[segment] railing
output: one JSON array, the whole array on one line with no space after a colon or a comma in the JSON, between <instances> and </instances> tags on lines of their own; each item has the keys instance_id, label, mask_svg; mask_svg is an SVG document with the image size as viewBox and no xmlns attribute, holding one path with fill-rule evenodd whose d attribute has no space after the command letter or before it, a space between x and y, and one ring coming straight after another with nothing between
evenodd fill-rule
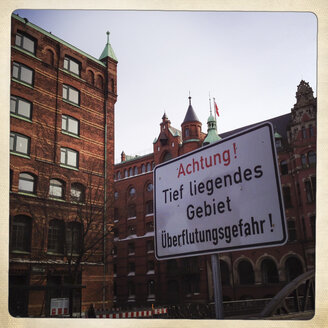
<instances>
[{"instance_id":1,"label":"railing","mask_svg":"<svg viewBox=\"0 0 328 328\"><path fill-rule=\"evenodd\" d=\"M314 310L315 302L315 289L314 280L315 274L313 269L299 276L292 281L281 290L270 302L264 309L261 313L259 317L267 317L271 316L284 314L288 314L292 312L302 312L310 310Z\"/></svg>"}]
</instances>

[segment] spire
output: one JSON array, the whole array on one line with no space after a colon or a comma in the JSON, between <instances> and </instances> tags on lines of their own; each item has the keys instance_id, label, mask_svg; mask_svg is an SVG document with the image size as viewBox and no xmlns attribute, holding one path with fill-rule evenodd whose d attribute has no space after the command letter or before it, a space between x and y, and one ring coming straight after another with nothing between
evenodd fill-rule
<instances>
[{"instance_id":1,"label":"spire","mask_svg":"<svg viewBox=\"0 0 328 328\"><path fill-rule=\"evenodd\" d=\"M190 91L189 94L189 106L186 115L182 124L189 122L194 122L192 121L200 122L200 121L197 116L191 104L191 100Z\"/></svg>"},{"instance_id":2,"label":"spire","mask_svg":"<svg viewBox=\"0 0 328 328\"><path fill-rule=\"evenodd\" d=\"M110 32L108 31L106 32L107 36L107 43L99 59L100 60L102 60L108 57L117 61L117 59L113 50L110 43L109 42L109 38Z\"/></svg>"},{"instance_id":3,"label":"spire","mask_svg":"<svg viewBox=\"0 0 328 328\"><path fill-rule=\"evenodd\" d=\"M222 139L221 138L218 134L217 131L217 129L216 120L212 114L212 110L210 107L210 115L207 121L207 125L208 127L207 132L208 132L206 137L203 142L203 146L216 142Z\"/></svg>"}]
</instances>

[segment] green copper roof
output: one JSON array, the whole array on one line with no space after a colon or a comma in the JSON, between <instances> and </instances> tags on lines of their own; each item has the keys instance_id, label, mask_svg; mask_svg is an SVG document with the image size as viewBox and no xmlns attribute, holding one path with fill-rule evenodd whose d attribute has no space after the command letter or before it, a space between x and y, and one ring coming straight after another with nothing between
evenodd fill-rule
<instances>
[{"instance_id":1,"label":"green copper roof","mask_svg":"<svg viewBox=\"0 0 328 328\"><path fill-rule=\"evenodd\" d=\"M280 139L278 138L282 138L282 136L277 132L275 132L274 137Z\"/></svg>"},{"instance_id":2,"label":"green copper roof","mask_svg":"<svg viewBox=\"0 0 328 328\"><path fill-rule=\"evenodd\" d=\"M207 121L208 128L208 132L206 137L203 142L203 145L207 145L218 141L222 139L221 138L218 134L217 132L216 121L211 112L209 117Z\"/></svg>"},{"instance_id":3,"label":"green copper roof","mask_svg":"<svg viewBox=\"0 0 328 328\"><path fill-rule=\"evenodd\" d=\"M12 17L18 20L40 32L45 35L54 40L70 48L88 58L96 62L102 66L106 66L104 63L92 56L79 49L68 43L48 32L36 25L30 22L26 19L24 19L19 16L15 14L12 14Z\"/></svg>"},{"instance_id":4,"label":"green copper roof","mask_svg":"<svg viewBox=\"0 0 328 328\"><path fill-rule=\"evenodd\" d=\"M99 59L100 60L104 59L105 58L109 57L117 61L117 59L113 50L110 43L109 42L109 36L110 32L108 30L107 33L107 43Z\"/></svg>"}]
</instances>

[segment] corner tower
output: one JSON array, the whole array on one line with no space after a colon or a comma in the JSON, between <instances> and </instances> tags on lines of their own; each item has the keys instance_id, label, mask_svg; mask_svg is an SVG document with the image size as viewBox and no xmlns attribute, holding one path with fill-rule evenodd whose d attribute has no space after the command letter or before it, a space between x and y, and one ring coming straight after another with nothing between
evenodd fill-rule
<instances>
[{"instance_id":1,"label":"corner tower","mask_svg":"<svg viewBox=\"0 0 328 328\"><path fill-rule=\"evenodd\" d=\"M189 95L189 106L183 122L181 125L182 131L182 153L185 153L191 151L200 147L202 142L203 137L201 132L202 124L198 118L192 106L191 102L191 98Z\"/></svg>"}]
</instances>

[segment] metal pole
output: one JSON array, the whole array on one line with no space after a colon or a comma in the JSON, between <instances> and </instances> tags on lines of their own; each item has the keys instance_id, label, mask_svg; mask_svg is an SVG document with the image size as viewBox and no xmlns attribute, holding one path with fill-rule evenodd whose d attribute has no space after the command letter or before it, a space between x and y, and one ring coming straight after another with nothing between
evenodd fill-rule
<instances>
[{"instance_id":1,"label":"metal pole","mask_svg":"<svg viewBox=\"0 0 328 328\"><path fill-rule=\"evenodd\" d=\"M214 295L215 309L216 319L223 319L223 314L222 293L222 285L221 281L220 264L218 256L218 254L212 254L211 256L212 272L213 277Z\"/></svg>"}]
</instances>

